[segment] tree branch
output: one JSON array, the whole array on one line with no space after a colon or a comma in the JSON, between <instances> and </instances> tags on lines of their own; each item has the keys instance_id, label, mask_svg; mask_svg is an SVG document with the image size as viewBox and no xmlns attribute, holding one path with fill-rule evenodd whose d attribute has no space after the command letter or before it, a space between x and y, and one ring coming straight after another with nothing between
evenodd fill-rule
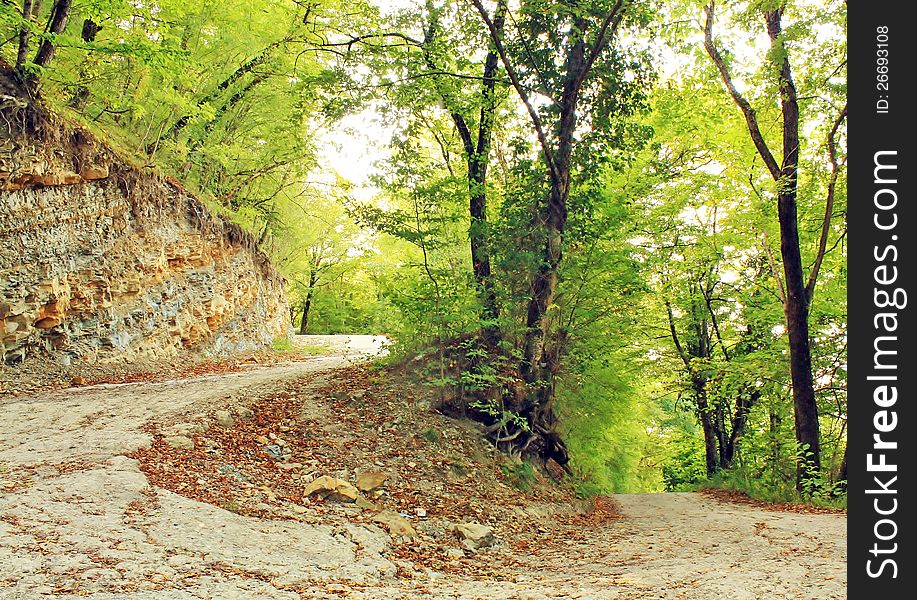
<instances>
[{"instance_id":1,"label":"tree branch","mask_svg":"<svg viewBox=\"0 0 917 600\"><path fill-rule=\"evenodd\" d=\"M836 142L836 136L842 123L846 119L848 109L846 103L835 120L827 138L827 145L831 167L831 173L828 185L825 210L816 258L806 287L806 295L808 303L812 300L817 279L826 252L832 217L836 184L839 177L840 170L846 160L838 162Z\"/></svg>"},{"instance_id":2,"label":"tree branch","mask_svg":"<svg viewBox=\"0 0 917 600\"><path fill-rule=\"evenodd\" d=\"M528 93L522 84L518 75L506 52L500 33L480 0L469 0L477 10L488 29L492 40L514 88L525 106L534 126L540 144L545 155L545 159L548 166L552 182L556 185L560 184L561 178L551 146L547 138L543 124L540 117L532 104Z\"/></svg>"},{"instance_id":3,"label":"tree branch","mask_svg":"<svg viewBox=\"0 0 917 600\"><path fill-rule=\"evenodd\" d=\"M704 29L704 48L711 58L736 105L740 108L745 118L747 127L754 144L774 180L779 181L782 175L781 167L777 162L766 143L760 130L755 112L751 105L737 89L734 84L727 65L715 44L713 38L714 11L715 7L713 0L705 8L706 17Z\"/></svg>"},{"instance_id":4,"label":"tree branch","mask_svg":"<svg viewBox=\"0 0 917 600\"><path fill-rule=\"evenodd\" d=\"M423 46L423 42L400 32L386 32L382 33L375 33L352 37L347 40L340 42L324 42L316 46L326 48L341 47L345 47L349 50L354 45L358 43L362 43L367 40L379 38L396 38L415 46L419 47Z\"/></svg>"},{"instance_id":5,"label":"tree branch","mask_svg":"<svg viewBox=\"0 0 917 600\"><path fill-rule=\"evenodd\" d=\"M595 41L582 70L577 79L576 86L577 93L581 87L586 77L590 72L596 60L600 54L608 38L609 32L612 34L616 31L623 17L624 11L624 0L617 0L611 11L603 22Z\"/></svg>"},{"instance_id":6,"label":"tree branch","mask_svg":"<svg viewBox=\"0 0 917 600\"><path fill-rule=\"evenodd\" d=\"M683 348L680 342L675 325L674 316L672 306L670 301L666 298L665 303L667 312L669 327L669 331L677 352L682 361L688 370L691 371L690 360Z\"/></svg>"}]
</instances>

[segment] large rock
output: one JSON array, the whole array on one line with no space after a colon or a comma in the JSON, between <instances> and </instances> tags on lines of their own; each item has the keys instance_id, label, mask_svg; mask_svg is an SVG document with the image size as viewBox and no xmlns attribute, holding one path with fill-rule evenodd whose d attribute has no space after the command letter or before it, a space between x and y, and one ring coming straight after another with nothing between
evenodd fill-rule
<instances>
[{"instance_id":1,"label":"large rock","mask_svg":"<svg viewBox=\"0 0 917 600\"><path fill-rule=\"evenodd\" d=\"M473 549L477 549L492 546L496 543L496 538L491 527L472 522L470 523L457 524L453 528L454 533L462 540L466 547Z\"/></svg>"},{"instance_id":2,"label":"large rock","mask_svg":"<svg viewBox=\"0 0 917 600\"><path fill-rule=\"evenodd\" d=\"M215 421L219 426L224 427L229 427L233 425L235 421L230 412L226 410L218 410L215 414Z\"/></svg>"},{"instance_id":3,"label":"large rock","mask_svg":"<svg viewBox=\"0 0 917 600\"><path fill-rule=\"evenodd\" d=\"M363 492L372 492L382 487L389 477L387 474L379 471L365 471L358 474L356 480L356 487Z\"/></svg>"},{"instance_id":4,"label":"large rock","mask_svg":"<svg viewBox=\"0 0 917 600\"><path fill-rule=\"evenodd\" d=\"M192 438L185 435L172 435L164 438L165 443L170 446L177 449L190 450L194 449L194 442Z\"/></svg>"},{"instance_id":5,"label":"large rock","mask_svg":"<svg viewBox=\"0 0 917 600\"><path fill-rule=\"evenodd\" d=\"M318 496L330 500L341 502L351 503L356 502L359 497L359 491L352 485L346 481L328 476L321 476L314 480L305 487L303 493L304 497Z\"/></svg>"},{"instance_id":6,"label":"large rock","mask_svg":"<svg viewBox=\"0 0 917 600\"><path fill-rule=\"evenodd\" d=\"M383 510L373 517L372 521L382 525L389 533L394 538L400 538L404 540L411 540L417 538L417 533L409 521L397 513L387 510Z\"/></svg>"}]
</instances>

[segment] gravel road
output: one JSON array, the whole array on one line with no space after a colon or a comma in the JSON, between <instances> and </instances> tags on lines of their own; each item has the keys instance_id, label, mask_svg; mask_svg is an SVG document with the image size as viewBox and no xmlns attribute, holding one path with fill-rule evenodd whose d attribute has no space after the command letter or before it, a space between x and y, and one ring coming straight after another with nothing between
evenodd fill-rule
<instances>
[{"instance_id":1,"label":"gravel road","mask_svg":"<svg viewBox=\"0 0 917 600\"><path fill-rule=\"evenodd\" d=\"M381 351L385 340L368 336L307 336L296 341L300 346L329 345L334 352L307 360L225 374L172 381L84 387L0 400L0 598L31 600L39 597L112 599L387 598L538 599L556 598L811 599L846 597L846 515L778 512L723 502L698 494L617 495L622 518L599 527L558 555L518 557L525 567L500 580L458 579L431 572L421 581L395 579L396 565L386 556L387 536L379 529L355 525L344 528L246 517L152 486L129 454L150 444L152 428L181 437L226 412L235 415L256 398L318 384L336 369Z\"/></svg>"}]
</instances>

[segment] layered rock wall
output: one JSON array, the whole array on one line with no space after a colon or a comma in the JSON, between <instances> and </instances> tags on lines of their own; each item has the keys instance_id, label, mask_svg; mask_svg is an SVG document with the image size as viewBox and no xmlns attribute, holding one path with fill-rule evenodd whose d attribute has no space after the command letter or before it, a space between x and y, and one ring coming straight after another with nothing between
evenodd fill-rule
<instances>
[{"instance_id":1,"label":"layered rock wall","mask_svg":"<svg viewBox=\"0 0 917 600\"><path fill-rule=\"evenodd\" d=\"M136 358L165 359L187 350L224 354L263 348L276 337L286 335L288 311L284 295L284 282L249 234L213 213L177 183L147 170L128 166L84 131L64 125L17 97L0 94L0 221L0 356L5 364L14 364L33 354L49 354L64 364Z\"/></svg>"}]
</instances>

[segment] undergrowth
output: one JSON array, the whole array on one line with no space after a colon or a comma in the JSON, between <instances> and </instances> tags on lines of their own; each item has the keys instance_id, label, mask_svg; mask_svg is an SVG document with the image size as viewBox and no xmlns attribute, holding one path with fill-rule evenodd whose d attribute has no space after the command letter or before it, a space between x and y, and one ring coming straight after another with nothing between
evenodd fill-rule
<instances>
[{"instance_id":1,"label":"undergrowth","mask_svg":"<svg viewBox=\"0 0 917 600\"><path fill-rule=\"evenodd\" d=\"M820 477L813 481L811 493L804 495L797 491L793 481L780 481L764 480L755 476L746 469L739 467L730 470L718 472L708 479L694 485L694 490L709 487L742 493L753 499L770 503L780 503L803 504L822 508L847 509L847 495L840 483L833 483Z\"/></svg>"}]
</instances>

